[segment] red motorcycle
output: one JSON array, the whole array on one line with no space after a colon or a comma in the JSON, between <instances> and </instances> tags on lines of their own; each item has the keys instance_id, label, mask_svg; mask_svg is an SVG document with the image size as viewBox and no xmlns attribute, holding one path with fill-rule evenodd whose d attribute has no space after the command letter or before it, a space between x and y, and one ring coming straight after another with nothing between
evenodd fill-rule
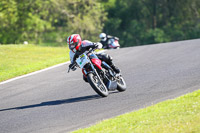
<instances>
[{"instance_id":1,"label":"red motorcycle","mask_svg":"<svg viewBox=\"0 0 200 133\"><path fill-rule=\"evenodd\" d=\"M108 47L107 45L108 49L119 49L120 47L119 41L117 39L111 38L113 39L109 39L108 42Z\"/></svg>"},{"instance_id":2,"label":"red motorcycle","mask_svg":"<svg viewBox=\"0 0 200 133\"><path fill-rule=\"evenodd\" d=\"M96 55L94 52L95 49L90 49L89 51L82 54L77 58L72 68L75 67L80 67L82 70L83 75L87 78L88 82L97 94L98 94L103 97L109 96L108 95L110 90L111 91L117 90L121 92L126 90L126 84L121 74L119 74L115 73L113 69L105 62L100 60ZM69 68L68 72L69 72L71 68Z\"/></svg>"}]
</instances>

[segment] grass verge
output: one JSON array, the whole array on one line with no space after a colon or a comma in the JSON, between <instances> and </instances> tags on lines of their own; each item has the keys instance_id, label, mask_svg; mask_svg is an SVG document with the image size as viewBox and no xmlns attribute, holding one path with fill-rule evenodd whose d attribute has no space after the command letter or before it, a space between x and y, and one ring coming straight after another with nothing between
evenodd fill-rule
<instances>
[{"instance_id":1,"label":"grass verge","mask_svg":"<svg viewBox=\"0 0 200 133\"><path fill-rule=\"evenodd\" d=\"M69 59L68 49L65 47L45 47L33 45L0 45L0 82L14 77L26 74L32 72L51 66L68 61Z\"/></svg>"},{"instance_id":2,"label":"grass verge","mask_svg":"<svg viewBox=\"0 0 200 133\"><path fill-rule=\"evenodd\" d=\"M168 100L149 107L130 113L125 114L111 119L105 120L95 125L88 128L78 130L73 132L74 133L199 133L200 131L200 90L199 90L192 93L180 97L173 100Z\"/></svg>"}]
</instances>

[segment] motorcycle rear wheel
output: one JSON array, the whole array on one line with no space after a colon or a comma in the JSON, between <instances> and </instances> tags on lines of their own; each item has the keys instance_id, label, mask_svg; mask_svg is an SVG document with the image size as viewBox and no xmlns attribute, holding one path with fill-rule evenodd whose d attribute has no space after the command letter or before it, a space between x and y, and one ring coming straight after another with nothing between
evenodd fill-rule
<instances>
[{"instance_id":1,"label":"motorcycle rear wheel","mask_svg":"<svg viewBox=\"0 0 200 133\"><path fill-rule=\"evenodd\" d=\"M124 78L120 76L118 80L117 81L117 90L121 92L126 90L126 84L124 79L122 79Z\"/></svg>"},{"instance_id":2,"label":"motorcycle rear wheel","mask_svg":"<svg viewBox=\"0 0 200 133\"><path fill-rule=\"evenodd\" d=\"M107 97L109 93L107 88L103 82L101 81L100 77L92 73L89 73L87 76L88 81L89 83L92 87L96 93L103 97Z\"/></svg>"}]
</instances>

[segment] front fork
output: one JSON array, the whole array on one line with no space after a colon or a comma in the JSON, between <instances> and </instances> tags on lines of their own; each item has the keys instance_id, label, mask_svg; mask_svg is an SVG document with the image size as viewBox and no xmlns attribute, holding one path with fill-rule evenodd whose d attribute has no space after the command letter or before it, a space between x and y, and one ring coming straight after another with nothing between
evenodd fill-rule
<instances>
[{"instance_id":1,"label":"front fork","mask_svg":"<svg viewBox=\"0 0 200 133\"><path fill-rule=\"evenodd\" d=\"M89 73L93 73L95 75L100 79L101 79L96 69L92 63L90 64L88 64L84 69L83 67L82 72L83 74L86 78ZM87 72L87 70L88 70L88 71Z\"/></svg>"},{"instance_id":2,"label":"front fork","mask_svg":"<svg viewBox=\"0 0 200 133\"><path fill-rule=\"evenodd\" d=\"M110 80L106 75L104 71L100 70L97 68L99 70L96 70L96 69L92 63L88 64L86 64L88 65L83 68L85 69L82 69L82 71L83 75L87 78L88 73L92 73L96 75L99 78L103 80L104 84L108 84L106 83ZM102 67L106 69L106 71L107 69L111 77L110 78L112 77L112 80L116 79L115 76L116 78L116 74L113 70L106 62L102 61Z\"/></svg>"}]
</instances>

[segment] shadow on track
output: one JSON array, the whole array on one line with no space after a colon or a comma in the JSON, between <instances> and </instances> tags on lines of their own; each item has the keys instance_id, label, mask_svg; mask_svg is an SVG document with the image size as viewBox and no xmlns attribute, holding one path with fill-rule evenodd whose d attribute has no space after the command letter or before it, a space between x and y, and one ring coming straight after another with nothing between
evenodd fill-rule
<instances>
[{"instance_id":1,"label":"shadow on track","mask_svg":"<svg viewBox=\"0 0 200 133\"><path fill-rule=\"evenodd\" d=\"M91 100L102 98L101 96L97 95L93 95L89 96L86 96L74 98L66 99L58 100L43 102L39 104L28 105L24 106L16 107L4 109L0 109L0 111L16 110L26 109L31 108L39 107L48 106L52 106L56 105L65 104L79 102Z\"/></svg>"}]
</instances>

